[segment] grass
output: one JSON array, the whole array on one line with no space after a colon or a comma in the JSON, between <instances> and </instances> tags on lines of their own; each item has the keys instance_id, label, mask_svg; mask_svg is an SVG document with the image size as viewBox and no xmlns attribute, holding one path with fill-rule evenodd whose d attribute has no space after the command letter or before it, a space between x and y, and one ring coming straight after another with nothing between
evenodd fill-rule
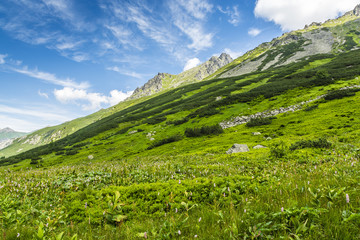
<instances>
[{"instance_id":1,"label":"grass","mask_svg":"<svg viewBox=\"0 0 360 240\"><path fill-rule=\"evenodd\" d=\"M141 100L132 101L130 106L120 105L110 110L114 113L104 116L98 121L57 142L9 159L1 159L0 175L0 238L7 239L142 239L272 239L359 239L360 199L360 129L360 93L356 90L339 90L344 87L359 85L360 65L359 50L339 54L317 55L292 64L231 78L213 79L165 91ZM239 116L245 116L298 104L325 94L329 96L303 106L302 110L279 114L270 121L257 123L250 127L244 124L222 130L217 123ZM220 71L229 70L241 61L258 57L266 48L266 43ZM250 151L245 153L225 154L234 143L248 144ZM262 145L267 148L253 149L255 145ZM223 98L218 101L214 100L219 96Z\"/></svg>"}]
</instances>

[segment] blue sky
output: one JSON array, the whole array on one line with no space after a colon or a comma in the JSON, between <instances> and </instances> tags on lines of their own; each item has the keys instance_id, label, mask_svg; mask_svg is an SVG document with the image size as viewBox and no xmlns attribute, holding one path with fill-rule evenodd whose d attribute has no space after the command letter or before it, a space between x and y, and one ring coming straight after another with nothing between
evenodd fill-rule
<instances>
[{"instance_id":1,"label":"blue sky","mask_svg":"<svg viewBox=\"0 0 360 240\"><path fill-rule=\"evenodd\" d=\"M287 31L298 29L314 21L323 21L335 17L354 8L360 1L356 0L257 0L128 0L0 0L0 128L9 127L19 131L31 131L51 125L55 125L111 106L126 98L136 87L140 86L159 72L177 74L223 52L228 52L234 59L264 41L269 41Z\"/></svg>"}]
</instances>

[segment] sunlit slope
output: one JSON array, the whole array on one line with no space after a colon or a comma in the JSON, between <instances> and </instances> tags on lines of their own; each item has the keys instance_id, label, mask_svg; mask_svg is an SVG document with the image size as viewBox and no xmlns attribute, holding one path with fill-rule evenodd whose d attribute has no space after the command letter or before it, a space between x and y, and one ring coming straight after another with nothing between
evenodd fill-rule
<instances>
[{"instance_id":1,"label":"sunlit slope","mask_svg":"<svg viewBox=\"0 0 360 240\"><path fill-rule=\"evenodd\" d=\"M27 160L21 164L29 164L30 159L43 159L43 164L54 164L65 161L85 161L90 154L100 159L107 159L154 155L183 154L223 154L234 143L245 143L252 147L259 144L268 146L280 140L290 143L302 139L325 135L331 137L346 135L353 137L358 135L358 97L357 88L359 84L360 68L360 49L345 53L316 55L288 65L231 78L214 79L181 87L158 95L148 100L139 103L101 119L52 144L46 145L4 160L1 164L10 164ZM225 129L224 133L215 126L222 122L231 122L235 116L247 116L298 105L311 99L311 101L292 111L276 115L271 124L253 128L242 125ZM323 96L343 87L353 87L340 93L347 97L340 100L326 100ZM205 126L197 138L193 128L200 129ZM252 132L261 131L261 136L252 137ZM301 120L316 113L317 118L311 117L306 121ZM346 124L340 116L348 116ZM303 111L308 107L315 106L311 111ZM303 132L306 127L312 129L307 132ZM332 128L327 125L334 121ZM349 100L353 104L346 104Z\"/></svg>"}]
</instances>

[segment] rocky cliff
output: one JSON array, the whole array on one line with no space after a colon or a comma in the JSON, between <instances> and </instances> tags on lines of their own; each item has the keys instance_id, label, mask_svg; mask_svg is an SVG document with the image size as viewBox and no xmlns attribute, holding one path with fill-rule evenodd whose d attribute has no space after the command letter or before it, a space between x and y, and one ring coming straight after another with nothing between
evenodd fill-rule
<instances>
[{"instance_id":1,"label":"rocky cliff","mask_svg":"<svg viewBox=\"0 0 360 240\"><path fill-rule=\"evenodd\" d=\"M165 73L158 73L155 77L151 79L141 87L138 87L134 92L128 99L129 100L140 98L146 96L148 96L166 89L174 88L184 84L187 84L203 80L203 79L217 71L217 70L233 61L230 55L223 53L218 57L213 56L207 61L193 68L176 75L169 74Z\"/></svg>"}]
</instances>

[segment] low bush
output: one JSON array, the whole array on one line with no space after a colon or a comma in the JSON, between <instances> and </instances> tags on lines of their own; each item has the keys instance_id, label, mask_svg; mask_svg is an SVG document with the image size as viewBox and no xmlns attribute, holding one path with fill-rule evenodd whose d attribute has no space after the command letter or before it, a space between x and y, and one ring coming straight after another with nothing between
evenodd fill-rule
<instances>
[{"instance_id":1,"label":"low bush","mask_svg":"<svg viewBox=\"0 0 360 240\"><path fill-rule=\"evenodd\" d=\"M311 111L318 108L318 104L310 106L309 106L304 109L304 111Z\"/></svg>"},{"instance_id":2,"label":"low bush","mask_svg":"<svg viewBox=\"0 0 360 240\"><path fill-rule=\"evenodd\" d=\"M151 125L154 125L162 122L166 120L166 117L160 116L156 116L145 120L144 121L143 123L147 123Z\"/></svg>"},{"instance_id":3,"label":"low bush","mask_svg":"<svg viewBox=\"0 0 360 240\"><path fill-rule=\"evenodd\" d=\"M177 120L169 121L166 123L169 125L173 124L174 125L180 125L189 121L189 118L187 117Z\"/></svg>"},{"instance_id":4,"label":"low bush","mask_svg":"<svg viewBox=\"0 0 360 240\"><path fill-rule=\"evenodd\" d=\"M354 88L350 89L336 90L328 93L324 98L325 100L329 100L340 99L345 97L354 96L356 92L360 91L360 89L356 88Z\"/></svg>"},{"instance_id":5,"label":"low bush","mask_svg":"<svg viewBox=\"0 0 360 240\"><path fill-rule=\"evenodd\" d=\"M188 137L197 137L209 135L216 135L220 134L224 132L220 125L218 124L210 126L205 126L198 128L199 127L191 128L187 128L185 131L185 135Z\"/></svg>"},{"instance_id":6,"label":"low bush","mask_svg":"<svg viewBox=\"0 0 360 240\"><path fill-rule=\"evenodd\" d=\"M246 124L247 127L251 127L265 125L270 125L272 123L272 119L276 119L276 117L267 117L263 118L261 117L257 117L252 119L247 123Z\"/></svg>"},{"instance_id":7,"label":"low bush","mask_svg":"<svg viewBox=\"0 0 360 240\"><path fill-rule=\"evenodd\" d=\"M289 149L293 151L293 150L307 148L329 148L333 145L331 143L326 140L326 138L320 138L316 140L304 140L298 141L291 145Z\"/></svg>"},{"instance_id":8,"label":"low bush","mask_svg":"<svg viewBox=\"0 0 360 240\"><path fill-rule=\"evenodd\" d=\"M159 140L155 142L147 148L149 150L159 146L163 146L162 145L174 142L179 141L184 138L182 137L184 136L178 135L175 135L171 136L167 138Z\"/></svg>"}]
</instances>

